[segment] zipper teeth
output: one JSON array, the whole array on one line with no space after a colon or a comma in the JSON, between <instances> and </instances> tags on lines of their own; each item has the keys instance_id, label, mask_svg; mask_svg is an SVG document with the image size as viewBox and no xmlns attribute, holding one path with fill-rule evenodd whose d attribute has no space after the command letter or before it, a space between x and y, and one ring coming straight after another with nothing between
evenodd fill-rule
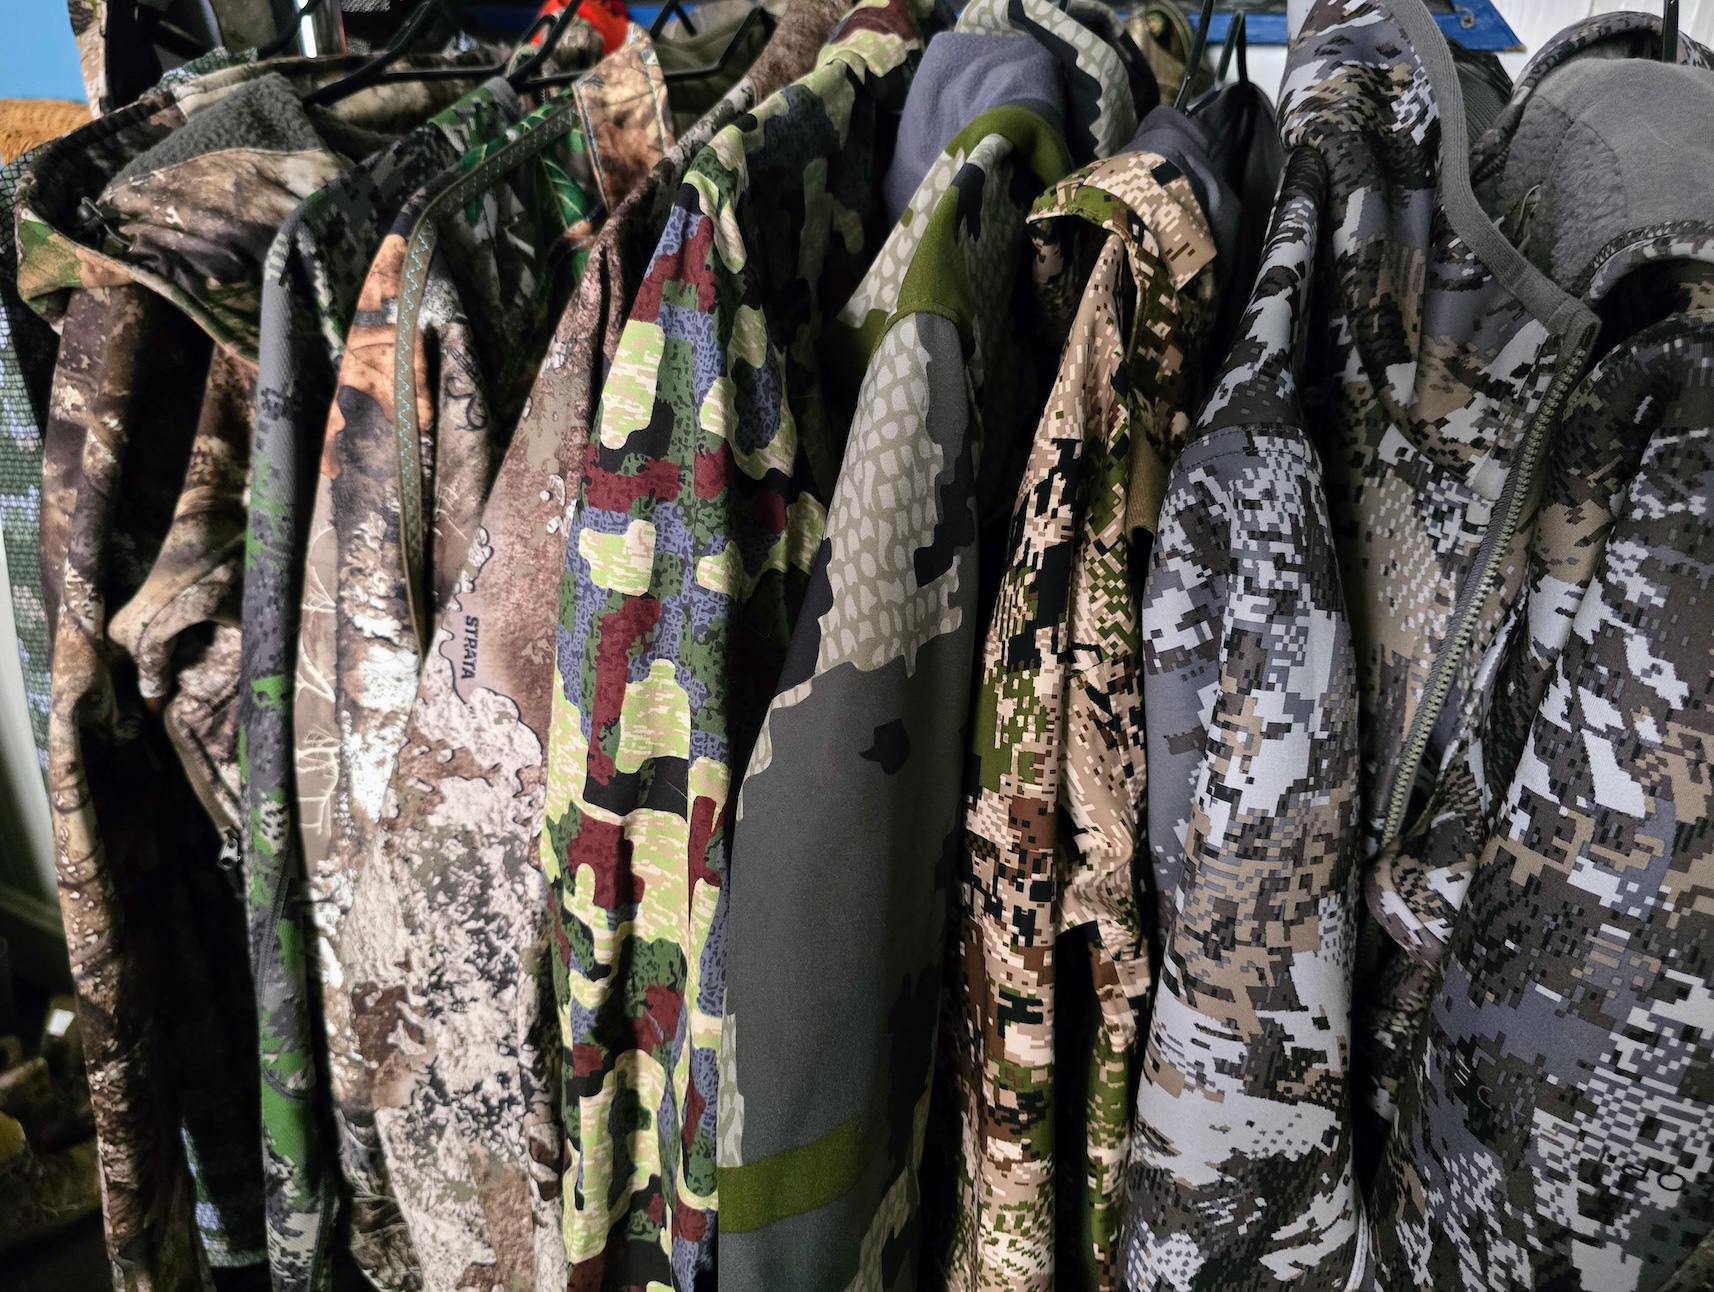
<instances>
[{"instance_id":1,"label":"zipper teeth","mask_svg":"<svg viewBox=\"0 0 1714 1292\"><path fill-rule=\"evenodd\" d=\"M1451 687L1454 672L1470 641L1476 622L1515 532L1539 463L1549 430L1558 420L1561 406L1578 378L1593 341L1592 328L1573 340L1566 362L1551 385L1526 434L1523 451L1507 485L1506 505L1498 534L1478 576L1474 592L1436 661L1424 701L1412 721L1405 757L1395 775L1382 837L1381 852L1389 851L1397 841L1409 795L1429 739Z\"/></svg>"}]
</instances>

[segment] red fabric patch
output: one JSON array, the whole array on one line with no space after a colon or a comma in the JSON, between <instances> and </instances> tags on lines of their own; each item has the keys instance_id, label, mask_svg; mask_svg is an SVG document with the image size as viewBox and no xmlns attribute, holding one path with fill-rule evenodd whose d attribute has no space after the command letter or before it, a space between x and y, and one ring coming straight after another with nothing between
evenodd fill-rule
<instances>
[{"instance_id":1,"label":"red fabric patch","mask_svg":"<svg viewBox=\"0 0 1714 1292\"><path fill-rule=\"evenodd\" d=\"M602 1072L606 1059L606 1052L602 1046L584 1043L573 1043L572 1048L573 1067L577 1077L587 1077Z\"/></svg>"},{"instance_id":2,"label":"red fabric patch","mask_svg":"<svg viewBox=\"0 0 1714 1292\"><path fill-rule=\"evenodd\" d=\"M609 785L617 771L604 745L605 737L620 718L632 649L652 632L659 620L660 604L656 598L646 595L627 598L591 627L598 638L588 764L590 776L599 784Z\"/></svg>"},{"instance_id":3,"label":"red fabric patch","mask_svg":"<svg viewBox=\"0 0 1714 1292\"><path fill-rule=\"evenodd\" d=\"M689 833L689 894L694 906L697 883L708 883L718 888L721 875L706 864L707 849L717 826L714 800L703 796L696 796L692 808ZM723 820L717 824L725 825Z\"/></svg>"},{"instance_id":4,"label":"red fabric patch","mask_svg":"<svg viewBox=\"0 0 1714 1292\"><path fill-rule=\"evenodd\" d=\"M693 286L696 290L696 310L705 313L711 311L716 297L716 285L711 266L713 251L713 222L705 216L694 217L694 229L674 253L656 256L638 290L632 309L632 319L654 322L659 316L663 286L668 283ZM675 212L674 221L681 217Z\"/></svg>"},{"instance_id":5,"label":"red fabric patch","mask_svg":"<svg viewBox=\"0 0 1714 1292\"><path fill-rule=\"evenodd\" d=\"M692 1243L700 1243L705 1239L707 1231L707 1216L704 1211L686 1205L682 1200L675 1204L674 1227L675 1236Z\"/></svg>"},{"instance_id":6,"label":"red fabric patch","mask_svg":"<svg viewBox=\"0 0 1714 1292\"><path fill-rule=\"evenodd\" d=\"M640 902L647 884L635 874L632 866L633 846L623 834L622 826L585 816L567 851L567 869L573 876L580 867L586 866L591 870L595 886L593 895L597 907L610 911Z\"/></svg>"},{"instance_id":7,"label":"red fabric patch","mask_svg":"<svg viewBox=\"0 0 1714 1292\"><path fill-rule=\"evenodd\" d=\"M669 1044L675 1035L683 1008L683 993L673 988L657 984L644 989L645 1010L634 1022L636 1048L646 1053L652 1053L661 1046Z\"/></svg>"},{"instance_id":8,"label":"red fabric patch","mask_svg":"<svg viewBox=\"0 0 1714 1292\"><path fill-rule=\"evenodd\" d=\"M670 460L656 459L648 462L635 474L620 474L596 468L591 471L585 484L588 506L618 512L627 512L635 502L645 497L670 502L678 497L681 484L678 469Z\"/></svg>"},{"instance_id":9,"label":"red fabric patch","mask_svg":"<svg viewBox=\"0 0 1714 1292\"><path fill-rule=\"evenodd\" d=\"M786 499L773 489L763 488L751 498L751 511L757 525L770 536L777 536L783 533L786 527Z\"/></svg>"},{"instance_id":10,"label":"red fabric patch","mask_svg":"<svg viewBox=\"0 0 1714 1292\"><path fill-rule=\"evenodd\" d=\"M728 447L724 444L712 450L698 452L694 460L694 491L697 498L707 500L717 498L730 482L732 462Z\"/></svg>"}]
</instances>

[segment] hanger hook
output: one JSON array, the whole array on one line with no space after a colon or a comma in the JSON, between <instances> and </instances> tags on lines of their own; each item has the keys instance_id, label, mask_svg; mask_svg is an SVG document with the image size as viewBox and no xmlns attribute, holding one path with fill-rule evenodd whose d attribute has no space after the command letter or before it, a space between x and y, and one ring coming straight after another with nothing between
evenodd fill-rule
<instances>
[{"instance_id":1,"label":"hanger hook","mask_svg":"<svg viewBox=\"0 0 1714 1292\"><path fill-rule=\"evenodd\" d=\"M1214 0L1203 0L1199 23L1193 36L1186 62L1184 76L1173 106L1181 111L1190 98L1192 84L1206 47L1208 32L1214 10Z\"/></svg>"}]
</instances>

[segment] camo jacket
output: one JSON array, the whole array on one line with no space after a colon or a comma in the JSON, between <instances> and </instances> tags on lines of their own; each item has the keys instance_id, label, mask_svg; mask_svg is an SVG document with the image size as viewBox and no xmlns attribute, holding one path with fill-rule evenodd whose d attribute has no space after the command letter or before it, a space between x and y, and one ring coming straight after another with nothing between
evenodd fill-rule
<instances>
[{"instance_id":1,"label":"camo jacket","mask_svg":"<svg viewBox=\"0 0 1714 1292\"><path fill-rule=\"evenodd\" d=\"M1353 654L1318 456L1303 428L1294 360L1307 325L1325 170L1313 150L1291 154L1244 325L1168 481L1140 610L1151 882L1163 906L1160 966L1140 1062L1121 1249L1127 1289L1283 1287L1307 1270L1307 1287L1341 1287L1357 1246L1361 1211L1352 1170L1347 1081L1357 882L1357 698Z\"/></svg>"},{"instance_id":2,"label":"camo jacket","mask_svg":"<svg viewBox=\"0 0 1714 1292\"><path fill-rule=\"evenodd\" d=\"M1240 781L1204 759L1175 772L1152 744L1196 729L1187 682L1180 717L1150 715L1150 845L1183 847L1155 860L1162 889L1176 870L1182 892L1206 863L1205 825L1274 789L1322 796L1266 812L1270 830L1300 827L1298 855L1322 854L1309 874L1274 877L1271 852L1230 851L1292 907L1243 900L1290 991L1233 957L1232 907L1210 906L1202 993L1171 989L1183 952L1168 951L1139 1098L1127 1271L1137 1287L1658 1287L1707 1233L1706 1097L1699 1037L1712 1024L1695 915L1699 832L1671 824L1701 811L1698 707L1674 682L1691 641L1659 608L1691 609L1699 592L1701 459L1688 392L1707 379L1701 289L1710 242L1700 219L1633 231L1609 243L1601 268L1569 292L1543 275L1477 203L1458 141L1467 138L1453 61L1431 16L1416 0L1316 5L1292 53L1282 108L1285 138L1321 153L1331 180L1295 235L1307 260L1318 220L1327 224L1307 366L1331 529L1280 548L1319 570L1336 556L1347 619L1330 593L1315 598L1327 621L1297 633L1319 678L1350 649L1358 678L1360 772L1344 771L1345 738L1302 773L1283 754L1250 760ZM1653 281L1652 305L1674 316L1627 339L1609 310L1608 355L1586 376L1600 298L1614 280L1657 261L1689 263L1688 285ZM1652 18L1613 14L1562 38L1652 57ZM1340 849L1353 790L1362 800L1363 903ZM1479 174L1533 90L1530 78L1472 153ZM1181 606L1221 568L1222 557L1174 589ZM1231 1128L1241 1121L1254 1150L1235 1152ZM1202 631L1186 616L1187 669ZM1201 1119L1178 1091L1208 1093ZM1708 55L1685 41L1680 58L1704 67Z\"/></svg>"},{"instance_id":3,"label":"camo jacket","mask_svg":"<svg viewBox=\"0 0 1714 1292\"><path fill-rule=\"evenodd\" d=\"M400 989L417 1032L386 1061L397 1075L375 1120L427 1286L487 1287L493 1281L560 1289L567 1283L560 1186L559 1049L545 888L538 846L565 528L604 366L610 364L631 302L687 165L714 134L771 89L805 71L840 10L825 1L789 8L759 64L694 124L611 215L594 242L573 302L562 316L492 488L458 582L442 611L418 687L372 855L356 886L351 917L369 930L343 966L352 977ZM529 1228L513 1218L534 1213Z\"/></svg>"},{"instance_id":4,"label":"camo jacket","mask_svg":"<svg viewBox=\"0 0 1714 1292\"><path fill-rule=\"evenodd\" d=\"M41 549L44 601L55 625L47 766L62 900L95 1103L109 1250L120 1287L203 1287L210 1265L245 1265L263 1259L255 1022L239 897L216 825L230 823L236 779L229 719L236 678L236 607L260 266L274 227L313 185L348 163L326 146L287 152L225 148L150 167L144 154L274 71L294 93L351 68L351 60L310 67L301 62L231 69L166 89L38 151L18 191L19 292L62 332L44 437ZM374 131L414 124L446 90L386 87L348 101L341 119ZM132 159L144 159L141 173L111 182Z\"/></svg>"},{"instance_id":5,"label":"camo jacket","mask_svg":"<svg viewBox=\"0 0 1714 1292\"><path fill-rule=\"evenodd\" d=\"M659 157L669 137L659 65L645 34L633 25L626 43L573 88L473 150L407 202L377 252L357 301L324 439L305 559L293 713L296 803L311 905L339 1155L353 1196L353 1245L373 1282L404 1287L422 1276L389 1179L375 1118L376 1091L386 1101L397 1073L384 1062L399 1012L399 994L344 969L369 930L347 918L373 839L418 677L427 623L447 597L468 549L490 483L552 330L575 285L600 216L599 187L617 191Z\"/></svg>"},{"instance_id":6,"label":"camo jacket","mask_svg":"<svg viewBox=\"0 0 1714 1292\"><path fill-rule=\"evenodd\" d=\"M49 658L50 631L41 592L40 537L43 430L59 341L53 330L26 305L17 292L17 244L13 234L17 188L32 159L26 152L0 168L0 542L3 546L26 703L39 763L45 772L50 701Z\"/></svg>"},{"instance_id":7,"label":"camo jacket","mask_svg":"<svg viewBox=\"0 0 1714 1292\"><path fill-rule=\"evenodd\" d=\"M1136 1023L1151 983L1145 925L1132 888L1132 864L1140 846L1144 734L1132 545L1152 530L1166 471L1188 431L1197 340L1212 317L1213 239L1187 178L1156 155L1129 152L1071 175L1039 199L1031 213L1038 297L1051 304L1079 295L1067 328L1044 327L1047 336L1067 336L1018 489L998 601L986 634L971 721L973 781L966 793L959 913L947 962L949 986L941 1064L956 1091L960 1160L949 1282L954 1288L1051 1288L1067 1281L1114 1289ZM1084 977L1094 991L1096 1018L1063 1034L1055 998ZM1055 1238L1056 1193L1082 1192L1080 1232ZM1080 1269L1056 1268L1056 1250L1079 1252ZM1062 1141L1055 1128L1081 1129L1082 1143ZM1088 961L1062 972L1061 951ZM1069 1119L1057 1105L1068 1099L1083 1106Z\"/></svg>"},{"instance_id":8,"label":"camo jacket","mask_svg":"<svg viewBox=\"0 0 1714 1292\"><path fill-rule=\"evenodd\" d=\"M496 137L521 114L522 105L500 81L476 89L390 146L363 160L311 195L286 219L270 248L263 275L243 592L240 721L244 858L262 1073L269 1263L277 1292L324 1287L330 1273L327 1237L335 1206L338 1173L329 1136L317 1114L317 1090L327 1080L306 954L311 934L291 768L292 689L288 683L295 651L309 495L346 336L364 276L387 228L410 197L472 147Z\"/></svg>"},{"instance_id":9,"label":"camo jacket","mask_svg":"<svg viewBox=\"0 0 1714 1292\"><path fill-rule=\"evenodd\" d=\"M732 768L746 760L782 662L823 526L825 486L843 439L825 400L816 349L826 321L866 270L885 231L878 191L892 129L921 48L914 14L902 0L864 0L840 23L813 70L722 130L691 165L638 293L601 396L568 536L549 741L542 859L550 890L563 1061L566 1241L573 1286L694 1285L711 1278L718 1217L714 1154L723 938L717 906L725 866Z\"/></svg>"},{"instance_id":10,"label":"camo jacket","mask_svg":"<svg viewBox=\"0 0 1714 1292\"><path fill-rule=\"evenodd\" d=\"M1539 184L1502 214L1503 231L1603 322L1596 364L1567 366L1574 384L1518 452L1514 592L1489 608L1493 626L1459 665L1461 702L1419 813L1364 876L1369 916L1391 941L1377 983L1358 999L1360 1091L1380 1123L1395 1122L1368 1197L1373 1285L1385 1288L1654 1287L1695 1278L1680 1268L1711 1235L1710 1056L1702 1038L1714 1025L1703 906L1708 725L1693 689L1710 668L1704 630L1708 414L1714 233L1704 205L1603 230L1587 258L1564 261L1540 234ZM1472 148L1474 189L1486 200L1508 190L1512 146L1552 74L1576 60L1629 77L1611 58L1656 59L1657 20L1642 14L1614 14L1571 27L1538 53L1498 121ZM1714 54L1681 38L1678 61L1706 76ZM1605 218L1597 203L1579 202L1580 222Z\"/></svg>"}]
</instances>

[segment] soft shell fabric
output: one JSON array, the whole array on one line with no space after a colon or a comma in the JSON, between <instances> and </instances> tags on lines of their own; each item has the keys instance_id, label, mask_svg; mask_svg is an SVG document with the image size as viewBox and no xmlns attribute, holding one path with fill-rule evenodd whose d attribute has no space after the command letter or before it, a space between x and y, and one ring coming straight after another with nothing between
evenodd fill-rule
<instances>
[{"instance_id":1,"label":"soft shell fabric","mask_svg":"<svg viewBox=\"0 0 1714 1292\"><path fill-rule=\"evenodd\" d=\"M237 591L260 267L274 228L308 191L349 163L327 146L290 152L234 146L111 183L118 170L203 112L218 113L229 97L275 69L299 92L352 66L284 61L273 69L235 68L173 86L37 152L18 192L19 292L62 330L45 434L41 544L44 597L55 625L48 770L61 890L101 1146L104 1208L116 1283L127 1288L203 1287L210 1265L250 1264L264 1257L255 1024L237 883L233 833L236 773ZM347 101L341 113L354 127L398 133L457 90L448 85L379 88Z\"/></svg>"},{"instance_id":2,"label":"soft shell fabric","mask_svg":"<svg viewBox=\"0 0 1714 1292\"><path fill-rule=\"evenodd\" d=\"M1689 627L1702 593L1704 388L1710 229L1704 209L1671 213L1640 191L1591 210L1612 232L1582 267L1556 258L1583 237L1553 233L1567 194L1649 164L1640 120L1603 127L1632 140L1622 164L1591 154L1556 178L1573 127L1551 153L1512 149L1541 93L1546 115L1570 106L1552 71L1578 58L1653 57L1655 19L1615 14L1571 28L1544 51L1469 157L1457 69L1432 16L1418 0L1315 5L1287 68L1281 118L1293 155L1271 252L1234 358L1274 350L1277 371L1213 396L1207 440L1252 434L1301 346L1305 403L1315 448L1294 450L1298 482L1250 495L1255 477L1205 468L1204 479L1246 505L1189 495L1175 546L1165 520L1144 617L1173 630L1145 687L1150 733L1150 840L1157 886L1176 895L1140 1095L1125 1250L1135 1287L1660 1288L1707 1235L1709 1109L1701 1038L1710 1026L1699 876L1706 759L1700 701L1683 678L1707 676L1706 633ZM1206 546L1211 529L1264 538L1254 579L1302 570L1291 613L1241 585L1231 552ZM1214 612L1271 645L1209 645ZM1512 167L1532 182L1504 212L1492 200ZM1308 149L1327 174L1325 197L1297 182ZM1293 341L1283 315L1309 311L1306 340ZM1684 42L1679 55L1704 77L1708 52ZM1356 674L1355 716L1340 671ZM1556 284L1514 242L1565 279Z\"/></svg>"},{"instance_id":3,"label":"soft shell fabric","mask_svg":"<svg viewBox=\"0 0 1714 1292\"><path fill-rule=\"evenodd\" d=\"M1198 343L1212 317L1215 245L1186 174L1158 153L1128 152L1062 180L1030 213L1043 299L1061 298L1060 275L1078 275L1094 254L1018 489L997 605L988 625L971 719L972 784L966 789L958 922L946 969L951 980L943 1025L942 1078L956 1094L958 1180L949 1285L958 1288L1119 1287L1118 1244L1136 1021L1151 982L1146 926L1132 889L1132 866L1140 844L1144 765L1140 643L1131 571L1133 543L1147 544L1169 464L1183 443L1195 397ZM1072 983L1087 979L1094 996L1094 1022L1065 1032L1059 1007Z\"/></svg>"},{"instance_id":4,"label":"soft shell fabric","mask_svg":"<svg viewBox=\"0 0 1714 1292\"><path fill-rule=\"evenodd\" d=\"M499 136L479 144L406 203L379 248L357 300L324 438L305 563L293 716L297 806L317 935L316 955L340 1158L355 1199L358 1232L371 1225L377 1261L367 1272L381 1287L403 1287L405 1278L451 1287L471 1261L440 1247L436 1269L423 1268L400 1216L377 1120L377 1104L394 1103L403 1080L401 990L346 966L377 963L363 952L370 925L349 915L368 860L432 624L463 566L488 490L556 321L575 286L602 211L595 192L630 182L670 144L664 84L647 34L633 25L624 44L582 79L571 95L548 101ZM495 1221L531 1233L528 1192L516 1163L492 1163L494 1189L511 1204Z\"/></svg>"},{"instance_id":5,"label":"soft shell fabric","mask_svg":"<svg viewBox=\"0 0 1714 1292\"><path fill-rule=\"evenodd\" d=\"M954 30L939 34L927 47L901 118L899 136L884 182L884 197L888 219L897 222L952 138L987 109L1008 104L1029 108L1055 129L1063 130L1063 79L1057 62L1042 44L1019 33L1004 35L967 33Z\"/></svg>"},{"instance_id":6,"label":"soft shell fabric","mask_svg":"<svg viewBox=\"0 0 1714 1292\"><path fill-rule=\"evenodd\" d=\"M377 1100L376 1123L400 1205L430 1288L485 1288L494 1281L561 1290L568 1280L562 1230L558 1096L560 1060L546 891L538 846L553 678L553 643L567 519L605 366L611 363L630 304L688 164L716 133L768 91L806 70L841 9L827 1L794 5L783 19L757 78L745 75L685 134L610 216L592 246L583 279L561 318L490 492L461 574L442 609L418 685L372 854L357 883L350 919L366 932L344 944L344 972L398 992L414 1026L410 1036L390 1037L392 1078Z\"/></svg>"},{"instance_id":7,"label":"soft shell fabric","mask_svg":"<svg viewBox=\"0 0 1714 1292\"><path fill-rule=\"evenodd\" d=\"M816 347L827 320L874 257L885 229L878 196L891 132L921 48L914 15L902 0L862 3L843 18L813 70L722 130L691 165L639 290L602 395L567 539L541 847L553 914L564 1065L566 1238L574 1286L698 1285L711 1279L720 1217L714 1167L724 936L718 902L724 877L734 768L743 766L775 684L825 520L824 491L812 466L837 464L841 436L823 397Z\"/></svg>"},{"instance_id":8,"label":"soft shell fabric","mask_svg":"<svg viewBox=\"0 0 1714 1292\"><path fill-rule=\"evenodd\" d=\"M1631 13L1579 24L1542 50L1473 157L1477 190L1528 257L1602 315L1598 362L1568 391L1558 417L1518 466L1533 482L1518 513L1519 593L1502 607L1420 815L1368 874L1369 911L1391 946L1365 1028L1373 1050L1365 1091L1378 1115L1396 1118L1370 1196L1377 1286L1664 1286L1708 1236L1710 1059L1697 1041L1714 1023L1702 958L1702 845L1708 730L1693 680L1708 675L1707 634L1699 628L1708 545L1704 509L1714 241L1706 173L1686 155L1680 127L1707 117L1714 88L1709 51L1688 43L1676 68L1654 62L1655 20Z\"/></svg>"},{"instance_id":9,"label":"soft shell fabric","mask_svg":"<svg viewBox=\"0 0 1714 1292\"><path fill-rule=\"evenodd\" d=\"M267 1164L269 1264L276 1292L326 1287L339 1176L331 1127L323 1124L326 1071L318 1008L310 995L314 928L300 846L294 770L291 765L293 688L304 550L323 429L364 275L389 225L412 195L472 147L493 139L522 114L524 107L504 81L496 78L318 189L284 221L269 250L263 273L243 592L240 709L243 831L251 952L264 1083L263 1126Z\"/></svg>"},{"instance_id":10,"label":"soft shell fabric","mask_svg":"<svg viewBox=\"0 0 1714 1292\"><path fill-rule=\"evenodd\" d=\"M721 1033L719 1160L723 1218L720 1283L731 1288L897 1286L914 1280L922 1222L918 1189L949 883L944 867L955 835L961 722L969 688L977 609L975 478L983 411L1003 413L986 378L1003 387L1019 359L1010 298L1021 268L1027 201L1068 164L1058 123L1016 103L971 120L925 177L839 320L862 337L869 359L790 648L747 769L738 806L726 903L727 977ZM1021 62L1034 54L1028 37L1010 37ZM910 98L905 120L930 101Z\"/></svg>"},{"instance_id":11,"label":"soft shell fabric","mask_svg":"<svg viewBox=\"0 0 1714 1292\"><path fill-rule=\"evenodd\" d=\"M1168 481L1140 612L1148 774L1147 830L1160 908L1160 972L1141 1056L1122 1243L1124 1284L1129 1289L1286 1287L1304 1270L1314 1286L1342 1287L1359 1247L1360 1204L1353 1172L1347 1086L1357 881L1357 702L1353 656L1318 455L1303 428L1295 360L1308 322L1324 171L1320 157L1303 148L1291 156L1242 332Z\"/></svg>"}]
</instances>

